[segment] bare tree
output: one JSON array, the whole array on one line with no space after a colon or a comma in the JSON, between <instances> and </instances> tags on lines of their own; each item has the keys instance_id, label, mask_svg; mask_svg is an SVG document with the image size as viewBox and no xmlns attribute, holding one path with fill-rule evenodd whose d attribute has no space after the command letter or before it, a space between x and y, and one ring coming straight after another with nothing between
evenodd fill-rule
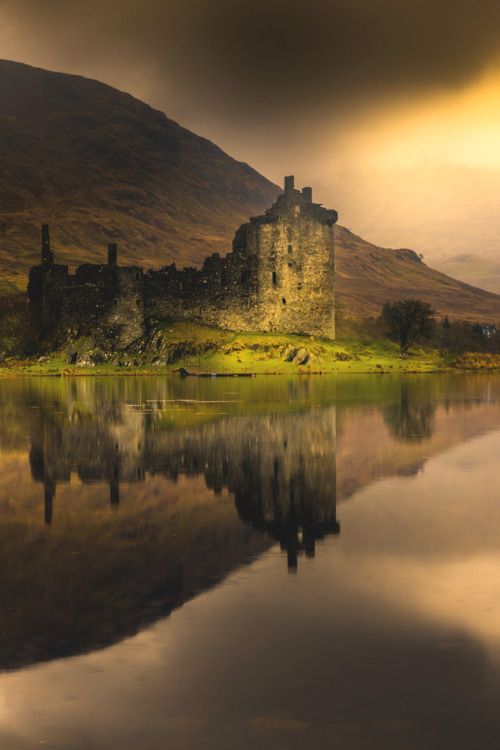
<instances>
[{"instance_id":1,"label":"bare tree","mask_svg":"<svg viewBox=\"0 0 500 750\"><path fill-rule=\"evenodd\" d=\"M427 338L432 334L434 322L432 309L429 303L420 300L404 299L403 300L391 301L386 302L382 311L382 317L387 326L389 337L400 345L400 357L404 358L410 347L415 343L418 338Z\"/></svg>"}]
</instances>

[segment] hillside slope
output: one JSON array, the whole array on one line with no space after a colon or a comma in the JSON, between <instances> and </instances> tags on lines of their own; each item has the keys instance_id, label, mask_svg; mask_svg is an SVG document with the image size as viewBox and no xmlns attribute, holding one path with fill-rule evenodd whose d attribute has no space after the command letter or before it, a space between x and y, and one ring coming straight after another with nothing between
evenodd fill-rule
<instances>
[{"instance_id":1,"label":"hillside slope","mask_svg":"<svg viewBox=\"0 0 500 750\"><path fill-rule=\"evenodd\" d=\"M336 227L336 286L338 299L345 304L348 312L363 316L379 315L384 302L393 298L418 298L430 303L438 316L445 316L472 321L493 322L500 320L500 296L466 284L428 267L413 251L406 249L384 249L371 244L342 227Z\"/></svg>"},{"instance_id":2,"label":"hillside slope","mask_svg":"<svg viewBox=\"0 0 500 750\"><path fill-rule=\"evenodd\" d=\"M250 215L259 214L273 202L280 189L247 165L236 161L208 140L198 137L142 102L101 83L81 77L44 71L17 63L0 60L0 275L19 280L39 258L41 223L49 223L56 243L59 262L77 265L84 260L99 262L105 257L107 242L118 242L121 259L149 267L165 265L179 259L190 265L230 244L236 228Z\"/></svg>"},{"instance_id":3,"label":"hillside slope","mask_svg":"<svg viewBox=\"0 0 500 750\"><path fill-rule=\"evenodd\" d=\"M0 280L25 288L28 270L40 257L40 224L49 223L56 260L74 267L84 261L104 262L107 242L118 242L119 262L157 268L175 261L180 266L199 265L209 253L229 253L236 228L250 216L260 214L273 202L280 189L247 165L234 160L212 143L188 131L144 103L99 82L77 76L49 72L18 63L0 61ZM390 250L377 247L339 226L336 233L337 295L353 315L378 315L386 299L410 296L428 300L439 314L485 322L500 321L500 297L456 281L426 266L410 250Z\"/></svg>"}]
</instances>

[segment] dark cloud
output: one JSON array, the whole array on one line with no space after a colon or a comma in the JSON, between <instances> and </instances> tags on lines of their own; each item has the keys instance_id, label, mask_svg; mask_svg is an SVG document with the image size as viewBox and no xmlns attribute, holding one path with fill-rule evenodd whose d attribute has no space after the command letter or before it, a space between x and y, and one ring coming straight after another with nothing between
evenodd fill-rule
<instances>
[{"instance_id":1,"label":"dark cloud","mask_svg":"<svg viewBox=\"0 0 500 750\"><path fill-rule=\"evenodd\" d=\"M163 81L177 100L235 122L260 120L267 115L280 125L309 111L342 112L392 96L415 95L434 89L459 87L475 77L500 54L500 4L495 0L351 0L172 0L168 2L145 0L140 4L126 0L88 0L84 2L61 0L0 0L0 10L7 10L28 31L37 50L59 56L61 70L102 64L126 71L135 65L150 66L160 87Z\"/></svg>"},{"instance_id":2,"label":"dark cloud","mask_svg":"<svg viewBox=\"0 0 500 750\"><path fill-rule=\"evenodd\" d=\"M339 105L361 99L373 100L376 96L441 87L456 87L475 76L499 53L500 27L500 4L493 2L464 2L460 0L408 0L395 2L367 0L326 2L315 0L304 3L293 0L249 0L239 3L229 0L220 0L209 5L201 4L192 31L199 61L203 60L203 70L217 82L221 92L237 101L258 107L261 102L268 107L288 113L296 107L331 101Z\"/></svg>"}]
</instances>

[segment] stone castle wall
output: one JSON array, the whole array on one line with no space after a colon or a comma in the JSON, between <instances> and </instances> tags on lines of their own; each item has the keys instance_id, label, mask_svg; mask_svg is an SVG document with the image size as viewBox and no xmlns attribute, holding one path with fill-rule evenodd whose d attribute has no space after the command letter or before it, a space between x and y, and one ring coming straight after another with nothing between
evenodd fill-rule
<instances>
[{"instance_id":1,"label":"stone castle wall","mask_svg":"<svg viewBox=\"0 0 500 750\"><path fill-rule=\"evenodd\" d=\"M54 264L46 225L43 230L42 263L31 270L28 290L32 314L38 323L41 337L57 325L75 336L97 331L111 346L126 346L144 333L151 322L161 319L187 320L231 330L296 333L335 338L334 252L334 226L338 214L312 202L312 189L295 190L292 176L285 179L285 191L263 216L253 218L236 232L232 252L223 258L218 253L207 258L200 270L193 268L177 269L175 264L145 273L138 267L117 267L116 244L108 247L108 265L82 264L74 274L69 274L68 267Z\"/></svg>"},{"instance_id":2,"label":"stone castle wall","mask_svg":"<svg viewBox=\"0 0 500 750\"><path fill-rule=\"evenodd\" d=\"M101 333L101 338L106 338L117 347L125 346L145 333L144 298L144 277L142 268L133 266L119 267L111 263L99 265L85 263L78 267L73 275L69 273L68 267L45 261L31 270L28 288L32 316L41 336L55 327L60 327L73 336Z\"/></svg>"}]
</instances>

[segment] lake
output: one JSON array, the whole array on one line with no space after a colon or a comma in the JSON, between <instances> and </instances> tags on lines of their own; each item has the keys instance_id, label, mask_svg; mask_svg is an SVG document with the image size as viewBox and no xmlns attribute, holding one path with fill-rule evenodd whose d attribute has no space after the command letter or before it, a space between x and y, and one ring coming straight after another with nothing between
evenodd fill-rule
<instances>
[{"instance_id":1,"label":"lake","mask_svg":"<svg viewBox=\"0 0 500 750\"><path fill-rule=\"evenodd\" d=\"M40 378L0 381L0 743L1 750L26 750L41 747L75 750L293 750L300 748L359 750L497 749L500 744L500 375L441 374L227 378L166 377Z\"/></svg>"}]
</instances>

